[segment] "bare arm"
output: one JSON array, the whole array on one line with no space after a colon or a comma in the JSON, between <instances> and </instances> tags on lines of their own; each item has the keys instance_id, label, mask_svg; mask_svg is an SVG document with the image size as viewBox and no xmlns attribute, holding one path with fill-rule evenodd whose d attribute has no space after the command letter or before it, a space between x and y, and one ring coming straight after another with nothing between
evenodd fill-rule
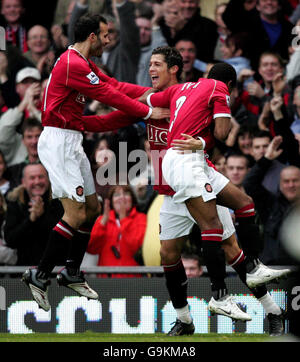
<instances>
[{"instance_id":1,"label":"bare arm","mask_svg":"<svg viewBox=\"0 0 300 362\"><path fill-rule=\"evenodd\" d=\"M219 117L215 118L215 123L214 134L215 138L221 141L225 141L226 137L227 138L231 128L231 118L229 117Z\"/></svg>"}]
</instances>

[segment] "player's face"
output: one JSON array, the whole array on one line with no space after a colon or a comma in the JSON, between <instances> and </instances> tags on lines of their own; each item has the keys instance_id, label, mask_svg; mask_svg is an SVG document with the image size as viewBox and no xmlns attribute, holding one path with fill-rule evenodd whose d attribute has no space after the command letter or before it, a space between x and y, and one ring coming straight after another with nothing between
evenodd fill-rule
<instances>
[{"instance_id":1,"label":"player's face","mask_svg":"<svg viewBox=\"0 0 300 362\"><path fill-rule=\"evenodd\" d=\"M100 25L100 32L97 36L97 38L95 42L91 45L91 54L89 55L94 56L101 57L104 49L107 44L109 43L109 39L108 26L107 24L101 22Z\"/></svg>"},{"instance_id":2,"label":"player's face","mask_svg":"<svg viewBox=\"0 0 300 362\"><path fill-rule=\"evenodd\" d=\"M164 55L160 54L154 54L156 55L152 55L150 60L149 67L149 73L152 83L152 87L155 89L161 90L165 89L170 85L171 81L171 74L166 62L165 63Z\"/></svg>"}]
</instances>

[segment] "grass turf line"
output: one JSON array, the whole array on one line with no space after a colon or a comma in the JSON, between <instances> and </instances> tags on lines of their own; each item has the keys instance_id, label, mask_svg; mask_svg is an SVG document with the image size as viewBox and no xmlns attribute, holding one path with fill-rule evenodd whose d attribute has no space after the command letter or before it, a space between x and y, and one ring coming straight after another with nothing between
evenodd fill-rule
<instances>
[{"instance_id":1,"label":"grass turf line","mask_svg":"<svg viewBox=\"0 0 300 362\"><path fill-rule=\"evenodd\" d=\"M158 334L121 334L101 333L87 332L85 333L66 334L44 333L20 334L12 334L4 333L0 334L0 342L149 342L153 343L170 342L190 342L194 343L201 342L265 342L276 341L276 337L271 337L266 334L247 334L243 333L229 334L218 334L214 333L204 334L195 334L191 336L169 337L164 334L156 333Z\"/></svg>"}]
</instances>

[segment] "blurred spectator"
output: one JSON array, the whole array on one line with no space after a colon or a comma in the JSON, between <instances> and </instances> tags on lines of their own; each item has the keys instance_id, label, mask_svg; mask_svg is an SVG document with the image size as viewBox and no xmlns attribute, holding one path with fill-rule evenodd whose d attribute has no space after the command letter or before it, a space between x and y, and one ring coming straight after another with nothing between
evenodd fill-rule
<instances>
[{"instance_id":1,"label":"blurred spectator","mask_svg":"<svg viewBox=\"0 0 300 362\"><path fill-rule=\"evenodd\" d=\"M25 148L27 152L27 155L24 161L11 166L8 168L8 172L10 180L10 185L9 189L11 190L16 187L20 185L22 181L23 170L26 165L29 164L39 163L40 162L37 149L38 141L40 135L42 131L42 124L37 119L33 118L28 118L24 123L22 129L22 141Z\"/></svg>"},{"instance_id":2,"label":"blurred spectator","mask_svg":"<svg viewBox=\"0 0 300 362\"><path fill-rule=\"evenodd\" d=\"M199 277L203 274L203 270L201 265L200 264L200 260L198 255L194 254L182 254L181 256L184 267L187 277L188 278L195 278Z\"/></svg>"},{"instance_id":3,"label":"blurred spectator","mask_svg":"<svg viewBox=\"0 0 300 362\"><path fill-rule=\"evenodd\" d=\"M245 33L238 33L232 34L227 36L220 48L221 56L221 60L231 65L235 68L238 77L242 69L251 69L250 62L248 58L248 50L249 46L248 41L248 35Z\"/></svg>"},{"instance_id":4,"label":"blurred spectator","mask_svg":"<svg viewBox=\"0 0 300 362\"><path fill-rule=\"evenodd\" d=\"M129 186L116 186L111 188L109 195L109 199L105 201L103 215L99 216L95 223L91 233L91 237L86 251L91 254L99 254L98 266L139 266L135 259L136 254L142 246L146 227L146 215L137 211L136 207L137 203L135 196L132 190ZM138 275L130 274L112 274L111 277L133 277ZM103 278L107 275L101 275Z\"/></svg>"},{"instance_id":5,"label":"blurred spectator","mask_svg":"<svg viewBox=\"0 0 300 362\"><path fill-rule=\"evenodd\" d=\"M39 71L43 79L49 77L51 71L51 67L54 63L55 56L54 52L50 48L51 42L49 32L46 28L40 25L36 25L29 29L28 34L28 40L27 42L29 50L23 55L32 63L32 66L36 67Z\"/></svg>"},{"instance_id":6,"label":"blurred spectator","mask_svg":"<svg viewBox=\"0 0 300 362\"><path fill-rule=\"evenodd\" d=\"M277 52L286 61L289 59L288 48L292 41L293 36L292 31L293 26L289 21L285 19L281 11L280 0L259 0L255 1L251 0L230 0L222 16L225 23L230 30L234 33L243 32L247 32L251 37L250 43L251 47L250 51L252 68L256 70L258 66L258 61L261 54L266 51L270 51Z\"/></svg>"},{"instance_id":7,"label":"blurred spectator","mask_svg":"<svg viewBox=\"0 0 300 362\"><path fill-rule=\"evenodd\" d=\"M166 40L162 34L160 27L158 23L162 16L162 7L160 4L156 3L153 4L153 11L151 6L142 2L137 4L136 17L136 23L139 29L140 35L140 40L141 52L138 67L138 71L136 81L137 84L143 86L151 87L152 85L148 70L149 64L153 49L158 48L156 47L167 45Z\"/></svg>"},{"instance_id":8,"label":"blurred spectator","mask_svg":"<svg viewBox=\"0 0 300 362\"><path fill-rule=\"evenodd\" d=\"M241 70L238 77L239 87L241 92L233 107L236 107L242 104L246 110L249 120L252 125L257 125L260 113L262 112L265 104L273 95L273 93L277 93L281 94L286 83L279 80L277 75L282 75L284 72L284 62L278 54L270 52L265 52L260 56L259 63L258 72L261 78L259 82L255 81L248 83L246 90L244 89L243 84L245 80L254 75L254 72L248 69Z\"/></svg>"},{"instance_id":9,"label":"blurred spectator","mask_svg":"<svg viewBox=\"0 0 300 362\"><path fill-rule=\"evenodd\" d=\"M25 146L22 141L22 135L19 133L22 126L23 120L32 117L36 118L40 121L41 114L39 109L41 105L40 95L41 91L40 80L40 72L35 68L28 68L21 69L17 74L16 83L16 90L21 100L18 106L7 110L0 118L0 147L5 156L8 166L22 162L27 158L27 151Z\"/></svg>"},{"instance_id":10,"label":"blurred spectator","mask_svg":"<svg viewBox=\"0 0 300 362\"><path fill-rule=\"evenodd\" d=\"M226 175L229 180L236 186L242 190L245 191L243 185L243 183L248 172L249 172L248 161L247 157L244 155L236 154L232 154L227 157L226 162Z\"/></svg>"},{"instance_id":11,"label":"blurred spectator","mask_svg":"<svg viewBox=\"0 0 300 362\"><path fill-rule=\"evenodd\" d=\"M275 136L269 146L264 157L266 162L258 164L259 168L252 168L248 174L244 182L244 186L247 193L253 198L261 223L264 227L264 250L261 259L264 263L269 264L288 265L293 262L286 254L281 246L279 233L282 224L292 206L297 199L300 189L300 168L293 166L287 166L283 168L280 174L280 184L278 193L275 195L269 192L263 187L262 182L271 164L270 160L274 160L283 152L279 147L282 141L282 136Z\"/></svg>"},{"instance_id":12,"label":"blurred spectator","mask_svg":"<svg viewBox=\"0 0 300 362\"><path fill-rule=\"evenodd\" d=\"M203 72L200 71L194 67L194 63L196 59L196 54L197 52L195 44L190 40L186 39L182 39L178 41L177 41L175 45L175 47L180 53L183 59L183 64L182 81L185 82L194 82L198 81L199 78L203 77Z\"/></svg>"},{"instance_id":13,"label":"blurred spectator","mask_svg":"<svg viewBox=\"0 0 300 362\"><path fill-rule=\"evenodd\" d=\"M0 151L0 193L5 196L10 187L10 183L8 179L6 177L7 166L6 163L4 156L1 150ZM1 229L1 225L0 223L0 227Z\"/></svg>"},{"instance_id":14,"label":"blurred spectator","mask_svg":"<svg viewBox=\"0 0 300 362\"><path fill-rule=\"evenodd\" d=\"M4 239L4 234L3 230L5 222L6 213L7 209L7 205L5 199L3 195L0 190L0 265L15 265L17 261L17 255L16 251L8 247L7 246Z\"/></svg>"},{"instance_id":15,"label":"blurred spectator","mask_svg":"<svg viewBox=\"0 0 300 362\"><path fill-rule=\"evenodd\" d=\"M226 176L226 160L225 156L221 153L218 154L211 158L211 160L217 170L218 171L224 175Z\"/></svg>"},{"instance_id":16,"label":"blurred spectator","mask_svg":"<svg viewBox=\"0 0 300 362\"><path fill-rule=\"evenodd\" d=\"M217 31L219 35L215 49L214 54L214 59L218 60L222 60L221 48L230 32L224 22L222 16L226 8L227 4L227 3L222 2L224 3L217 4L215 10L215 21L217 25Z\"/></svg>"},{"instance_id":17,"label":"blurred spectator","mask_svg":"<svg viewBox=\"0 0 300 362\"><path fill-rule=\"evenodd\" d=\"M7 43L15 46L23 53L28 50L27 43L27 38L25 26L22 23L22 17L25 11L23 5L22 0L1 0L1 10L2 18L0 22L0 25L5 27L6 41Z\"/></svg>"},{"instance_id":18,"label":"blurred spectator","mask_svg":"<svg viewBox=\"0 0 300 362\"><path fill-rule=\"evenodd\" d=\"M63 209L59 200L50 200L49 181L46 169L40 164L27 164L23 171L22 185L10 192L7 197L8 201L6 220L4 231L5 240L8 246L14 249L17 249L18 257L17 265L36 265L42 256L45 249L49 234L52 229L63 215ZM59 256L60 260L58 264L63 266L67 250L62 250Z\"/></svg>"},{"instance_id":19,"label":"blurred spectator","mask_svg":"<svg viewBox=\"0 0 300 362\"><path fill-rule=\"evenodd\" d=\"M270 143L271 143L272 137L269 132L265 131L259 131L253 136L252 143L252 148L251 153L255 161L255 163L252 168L253 169L253 173L256 168L260 168L260 163L262 164L266 161L264 157ZM274 194L278 193L279 182L279 178L281 171L285 166L282 162L280 162L276 159L270 161L270 163L267 168L268 168L262 181L262 184L265 189Z\"/></svg>"},{"instance_id":20,"label":"blurred spectator","mask_svg":"<svg viewBox=\"0 0 300 362\"><path fill-rule=\"evenodd\" d=\"M218 39L217 26L214 21L200 15L199 0L180 0L176 1L168 0L163 0L164 12L164 18L159 22L164 36L170 46L174 46L179 39L189 39L193 41L196 46L197 52L196 58L204 62L211 62L214 58L214 52L217 40Z\"/></svg>"}]
</instances>

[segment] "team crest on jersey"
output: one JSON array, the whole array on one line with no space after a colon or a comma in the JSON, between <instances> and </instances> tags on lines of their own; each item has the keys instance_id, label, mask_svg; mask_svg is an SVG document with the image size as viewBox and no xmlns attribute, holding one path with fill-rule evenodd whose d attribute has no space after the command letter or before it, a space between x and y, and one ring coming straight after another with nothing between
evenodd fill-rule
<instances>
[{"instance_id":1,"label":"team crest on jersey","mask_svg":"<svg viewBox=\"0 0 300 362\"><path fill-rule=\"evenodd\" d=\"M205 186L206 191L210 193L213 191L212 188L212 186L208 183L206 183Z\"/></svg>"},{"instance_id":2,"label":"team crest on jersey","mask_svg":"<svg viewBox=\"0 0 300 362\"><path fill-rule=\"evenodd\" d=\"M226 98L227 106L230 107L230 96L226 95Z\"/></svg>"},{"instance_id":3,"label":"team crest on jersey","mask_svg":"<svg viewBox=\"0 0 300 362\"><path fill-rule=\"evenodd\" d=\"M83 191L84 191L82 186L78 186L76 189L76 194L79 196L83 196Z\"/></svg>"},{"instance_id":4,"label":"team crest on jersey","mask_svg":"<svg viewBox=\"0 0 300 362\"><path fill-rule=\"evenodd\" d=\"M89 79L91 84L99 84L99 78L94 72L90 72L86 77Z\"/></svg>"}]
</instances>

